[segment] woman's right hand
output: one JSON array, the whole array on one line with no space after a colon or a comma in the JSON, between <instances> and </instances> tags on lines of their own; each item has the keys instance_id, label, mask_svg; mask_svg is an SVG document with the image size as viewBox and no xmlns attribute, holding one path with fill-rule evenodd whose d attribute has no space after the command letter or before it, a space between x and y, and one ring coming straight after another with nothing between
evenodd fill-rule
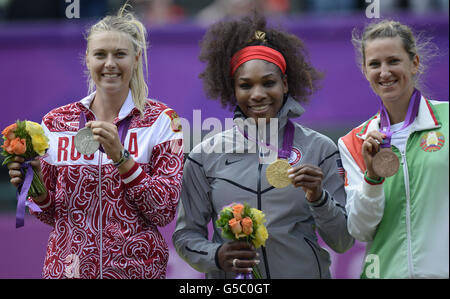
<instances>
[{"instance_id":1,"label":"woman's right hand","mask_svg":"<svg viewBox=\"0 0 450 299\"><path fill-rule=\"evenodd\" d=\"M22 164L26 161L25 160L24 158L20 156L15 156L12 160L12 161L7 164L7 166L9 170L10 182L17 188L21 186L23 184L24 180L24 176L21 171ZM41 167L39 157L36 157L32 162L31 160L31 164L34 169L38 170L39 175L42 180ZM47 196L47 195L46 191L44 195L43 193L39 198L34 198L33 197L34 201L39 202L45 200Z\"/></svg>"},{"instance_id":2,"label":"woman's right hand","mask_svg":"<svg viewBox=\"0 0 450 299\"><path fill-rule=\"evenodd\" d=\"M377 180L381 178L374 172L372 163L374 155L379 152L380 148L380 144L382 144L385 137L386 139L386 135L378 131L375 130L368 133L367 136L362 145L362 155L366 166L367 172L367 176L372 179Z\"/></svg>"},{"instance_id":3,"label":"woman's right hand","mask_svg":"<svg viewBox=\"0 0 450 299\"><path fill-rule=\"evenodd\" d=\"M219 250L218 255L218 261L220 266L223 270L227 272L244 273L252 273L252 267L258 264L260 260L255 260L258 255L253 245L243 241L231 241L223 244ZM235 265L233 265L233 262L236 258Z\"/></svg>"},{"instance_id":4,"label":"woman's right hand","mask_svg":"<svg viewBox=\"0 0 450 299\"><path fill-rule=\"evenodd\" d=\"M25 160L23 157L19 156L15 156L12 160L12 162L7 163L7 166L9 170L10 182L17 188L23 183L24 177L20 170L22 165L22 164Z\"/></svg>"}]
</instances>

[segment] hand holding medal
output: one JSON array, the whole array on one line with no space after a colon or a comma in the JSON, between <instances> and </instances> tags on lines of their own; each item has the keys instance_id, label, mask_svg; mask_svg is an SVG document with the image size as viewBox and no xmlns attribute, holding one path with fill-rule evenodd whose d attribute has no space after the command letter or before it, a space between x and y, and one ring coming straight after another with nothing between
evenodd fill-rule
<instances>
[{"instance_id":1,"label":"hand holding medal","mask_svg":"<svg viewBox=\"0 0 450 299\"><path fill-rule=\"evenodd\" d=\"M386 142L383 141L380 145L380 149L375 155L372 160L372 167L374 172L377 176L385 178L390 177L394 175L398 172L399 166L399 160L397 156L393 152L390 146L386 146Z\"/></svg>"},{"instance_id":2,"label":"hand holding medal","mask_svg":"<svg viewBox=\"0 0 450 299\"><path fill-rule=\"evenodd\" d=\"M392 133L389 116L386 108L381 100L380 121L381 132L384 136L381 143L378 138L373 139L380 143L380 150L374 155L369 165L366 160L368 155L364 159L368 168L372 167L374 173L378 176L384 178L393 176L397 173L400 165L398 157L391 149L391 137L396 131ZM415 88L410 100L407 113L402 127L397 131L400 131L412 124L418 112L420 103L421 95L420 91ZM364 143L363 145L363 156L364 154Z\"/></svg>"},{"instance_id":3,"label":"hand holding medal","mask_svg":"<svg viewBox=\"0 0 450 299\"><path fill-rule=\"evenodd\" d=\"M380 144L383 144L386 135L378 131L374 130L374 131L369 132L362 146L362 154L365 164L367 168L367 174L370 178L374 179L384 178L391 173L398 171L398 160L394 153L392 152L390 148L381 148ZM390 152L395 156L395 159L389 157Z\"/></svg>"},{"instance_id":4,"label":"hand holding medal","mask_svg":"<svg viewBox=\"0 0 450 299\"><path fill-rule=\"evenodd\" d=\"M84 113L81 113L80 117L79 128L74 140L77 151L84 155L89 155L94 153L99 149L113 159L113 161L120 159L120 151L125 140L130 122L130 118L128 117L120 121L119 127L113 124L107 122L93 121L86 123L86 117ZM116 160L117 155L119 156Z\"/></svg>"},{"instance_id":5,"label":"hand holding medal","mask_svg":"<svg viewBox=\"0 0 450 299\"><path fill-rule=\"evenodd\" d=\"M318 199L322 193L322 184L323 174L320 168L312 165L306 164L294 167L294 168L289 164L288 159L292 150L292 147L295 129L291 121L288 121L285 128L282 149L278 150L278 159L267 167L266 172L266 177L269 183L276 188L284 188L292 184L296 187L302 187L306 194L307 200L312 202Z\"/></svg>"}]
</instances>

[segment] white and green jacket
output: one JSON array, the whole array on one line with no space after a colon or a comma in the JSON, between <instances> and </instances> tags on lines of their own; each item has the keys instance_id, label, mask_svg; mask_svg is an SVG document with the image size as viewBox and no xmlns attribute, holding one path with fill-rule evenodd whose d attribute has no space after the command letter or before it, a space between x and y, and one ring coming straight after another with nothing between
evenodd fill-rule
<instances>
[{"instance_id":1,"label":"white and green jacket","mask_svg":"<svg viewBox=\"0 0 450 299\"><path fill-rule=\"evenodd\" d=\"M347 195L348 230L353 237L359 241L368 242L361 277L366 278L449 278L449 272L449 106L448 102L429 101L422 97L417 117L412 124L404 153L400 153L396 146L391 147L400 160L400 168L397 174L376 185L364 179L365 165L361 153L362 143L370 131L379 130L379 113L340 139L338 143L343 165L346 172L346 180L345 187Z\"/></svg>"}]
</instances>

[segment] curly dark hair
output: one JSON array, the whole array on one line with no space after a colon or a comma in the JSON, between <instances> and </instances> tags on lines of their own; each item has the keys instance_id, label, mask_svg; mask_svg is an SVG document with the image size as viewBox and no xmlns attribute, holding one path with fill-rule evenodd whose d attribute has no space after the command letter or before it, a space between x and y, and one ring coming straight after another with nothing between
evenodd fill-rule
<instances>
[{"instance_id":1,"label":"curly dark hair","mask_svg":"<svg viewBox=\"0 0 450 299\"><path fill-rule=\"evenodd\" d=\"M282 53L286 61L287 67L286 72L289 90L289 95L299 102L305 103L309 101L309 97L319 88L318 82L323 78L323 74L314 68L310 63L307 51L302 41L296 36L281 30L266 27L267 22L265 18L257 13L252 16L248 16L238 20L225 20L212 25L207 31L201 42L201 52L199 57L200 61L207 64L205 69L199 76L203 81L204 89L207 97L211 99L220 99L221 103L223 107L230 106L230 109L236 106L236 100L234 96L234 86L233 79L230 75L230 61L234 53L247 46L254 45L264 45L272 48ZM266 33L266 42L253 39L255 31L262 31Z\"/></svg>"}]
</instances>

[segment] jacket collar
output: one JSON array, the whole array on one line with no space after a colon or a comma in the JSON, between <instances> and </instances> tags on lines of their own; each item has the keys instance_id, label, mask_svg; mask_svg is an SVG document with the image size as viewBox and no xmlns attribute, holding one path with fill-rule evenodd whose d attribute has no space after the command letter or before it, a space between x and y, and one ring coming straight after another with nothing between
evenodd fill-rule
<instances>
[{"instance_id":1,"label":"jacket collar","mask_svg":"<svg viewBox=\"0 0 450 299\"><path fill-rule=\"evenodd\" d=\"M436 117L434 112L428 100L426 100L422 95L420 103L418 114L414 121L411 125L411 132L427 130L432 129L439 128L441 125ZM365 139L368 133L374 130L380 130L380 116L379 112L361 126L361 130L355 135L360 138Z\"/></svg>"},{"instance_id":2,"label":"jacket collar","mask_svg":"<svg viewBox=\"0 0 450 299\"><path fill-rule=\"evenodd\" d=\"M277 114L277 116L279 123L279 129L283 129L286 124L288 119L292 118L296 118L300 116L304 113L304 109L300 104L299 102L298 102L290 96L288 96L285 101L285 102ZM239 118L247 118L247 117L238 106L237 106L234 112L234 119Z\"/></svg>"},{"instance_id":3,"label":"jacket collar","mask_svg":"<svg viewBox=\"0 0 450 299\"><path fill-rule=\"evenodd\" d=\"M116 121L119 121L125 118L135 109L135 105L133 99L132 94L130 89L126 99L122 106L120 110L117 118ZM79 102L82 106L84 111L90 111L90 106L95 97L96 91L94 91L94 92L79 101Z\"/></svg>"},{"instance_id":4,"label":"jacket collar","mask_svg":"<svg viewBox=\"0 0 450 299\"><path fill-rule=\"evenodd\" d=\"M286 124L289 119L294 118L300 117L304 112L305 111L301 104L290 96L289 95L285 103L280 110L277 115L278 118L280 123L280 128L283 128Z\"/></svg>"}]
</instances>

